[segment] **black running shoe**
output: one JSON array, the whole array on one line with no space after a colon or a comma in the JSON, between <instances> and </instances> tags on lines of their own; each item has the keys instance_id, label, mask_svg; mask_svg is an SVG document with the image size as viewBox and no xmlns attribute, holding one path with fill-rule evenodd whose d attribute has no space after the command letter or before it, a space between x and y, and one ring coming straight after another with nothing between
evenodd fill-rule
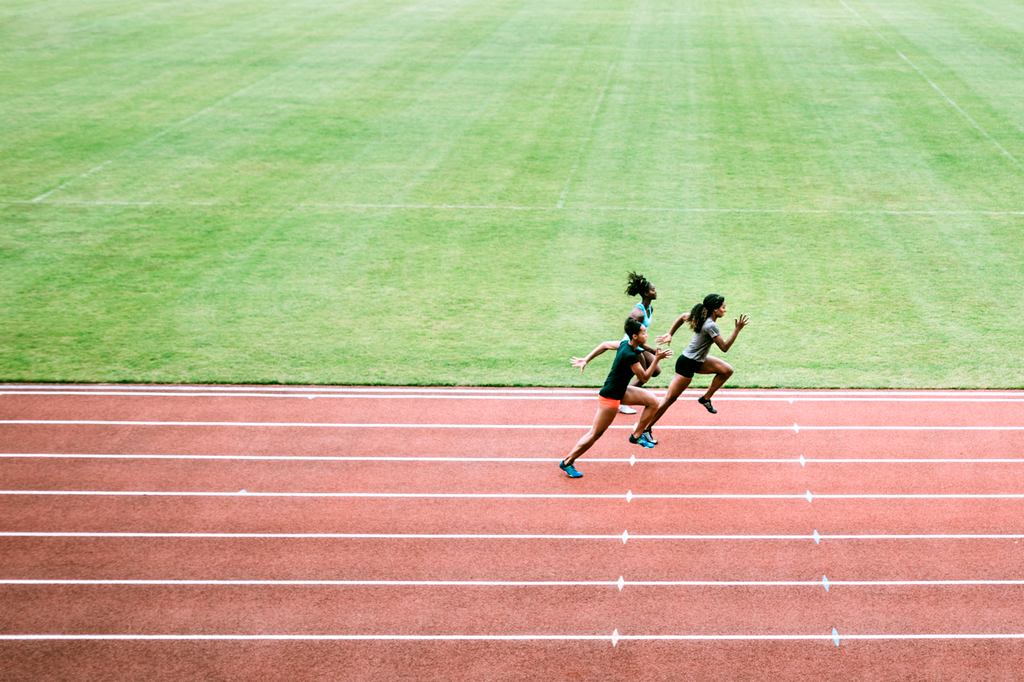
<instances>
[{"instance_id":1,"label":"black running shoe","mask_svg":"<svg viewBox=\"0 0 1024 682\"><path fill-rule=\"evenodd\" d=\"M718 412L713 406L710 400L706 400L703 396L698 399L698 402L706 408L710 413L715 414Z\"/></svg>"},{"instance_id":2,"label":"black running shoe","mask_svg":"<svg viewBox=\"0 0 1024 682\"><path fill-rule=\"evenodd\" d=\"M648 429L644 431L642 435L651 443L655 445L659 442L653 437L652 429L648 427Z\"/></svg>"}]
</instances>

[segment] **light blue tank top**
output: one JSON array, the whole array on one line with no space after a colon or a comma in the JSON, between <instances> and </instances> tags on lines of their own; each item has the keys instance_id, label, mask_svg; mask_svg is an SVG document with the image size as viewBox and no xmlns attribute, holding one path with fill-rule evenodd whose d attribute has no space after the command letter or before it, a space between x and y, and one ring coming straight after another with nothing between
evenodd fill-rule
<instances>
[{"instance_id":1,"label":"light blue tank top","mask_svg":"<svg viewBox=\"0 0 1024 682\"><path fill-rule=\"evenodd\" d=\"M645 329L648 328L652 319L652 312L648 309L644 307L641 301L636 304L633 308L640 308L643 313L644 317L641 323ZM623 339L621 340L628 341L631 339L628 335L624 334Z\"/></svg>"}]
</instances>

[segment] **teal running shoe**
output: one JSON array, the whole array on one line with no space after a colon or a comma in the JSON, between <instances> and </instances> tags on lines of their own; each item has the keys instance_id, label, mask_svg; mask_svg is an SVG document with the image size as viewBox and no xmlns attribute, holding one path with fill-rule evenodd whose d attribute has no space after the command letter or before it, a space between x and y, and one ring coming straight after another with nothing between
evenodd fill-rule
<instances>
[{"instance_id":1,"label":"teal running shoe","mask_svg":"<svg viewBox=\"0 0 1024 682\"><path fill-rule=\"evenodd\" d=\"M576 470L572 464L565 465L563 460L559 462L560 469L564 471L570 478L578 478L584 475Z\"/></svg>"},{"instance_id":2,"label":"teal running shoe","mask_svg":"<svg viewBox=\"0 0 1024 682\"><path fill-rule=\"evenodd\" d=\"M638 444L645 448L652 448L656 445L646 438L646 433L644 433L638 438L634 438L631 433L629 437L629 442L632 444Z\"/></svg>"}]
</instances>

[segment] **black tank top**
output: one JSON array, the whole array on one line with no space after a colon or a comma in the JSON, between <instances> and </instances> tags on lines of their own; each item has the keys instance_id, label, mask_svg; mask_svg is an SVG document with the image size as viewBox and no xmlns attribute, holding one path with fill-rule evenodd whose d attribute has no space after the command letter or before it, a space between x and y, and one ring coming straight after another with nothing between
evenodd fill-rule
<instances>
[{"instance_id":1,"label":"black tank top","mask_svg":"<svg viewBox=\"0 0 1024 682\"><path fill-rule=\"evenodd\" d=\"M632 349L628 340L624 340L620 344L611 368L604 385L598 394L603 397L615 400L621 400L631 380L635 376L631 367L639 361L639 350Z\"/></svg>"}]
</instances>

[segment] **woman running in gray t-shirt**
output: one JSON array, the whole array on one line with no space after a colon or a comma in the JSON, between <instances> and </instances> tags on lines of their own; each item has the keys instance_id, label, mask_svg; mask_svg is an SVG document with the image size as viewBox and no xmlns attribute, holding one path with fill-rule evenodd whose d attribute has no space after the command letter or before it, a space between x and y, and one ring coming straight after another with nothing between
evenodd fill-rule
<instances>
[{"instance_id":1,"label":"woman running in gray t-shirt","mask_svg":"<svg viewBox=\"0 0 1024 682\"><path fill-rule=\"evenodd\" d=\"M675 373L668 390L646 432L649 440L653 440L649 430L689 385L695 373L715 375L707 391L697 401L712 413L717 413L711 402L711 397L731 376L734 371L731 365L722 360L707 354L714 343L724 353L731 348L739 333L749 322L749 317L742 314L735 322L735 328L727 341L723 339L716 321L725 316L727 310L724 297L716 294L709 294L689 312L682 315L674 322L669 333L657 338L657 344L670 345L673 335L683 323L688 323L695 333L689 345L676 360Z\"/></svg>"}]
</instances>

